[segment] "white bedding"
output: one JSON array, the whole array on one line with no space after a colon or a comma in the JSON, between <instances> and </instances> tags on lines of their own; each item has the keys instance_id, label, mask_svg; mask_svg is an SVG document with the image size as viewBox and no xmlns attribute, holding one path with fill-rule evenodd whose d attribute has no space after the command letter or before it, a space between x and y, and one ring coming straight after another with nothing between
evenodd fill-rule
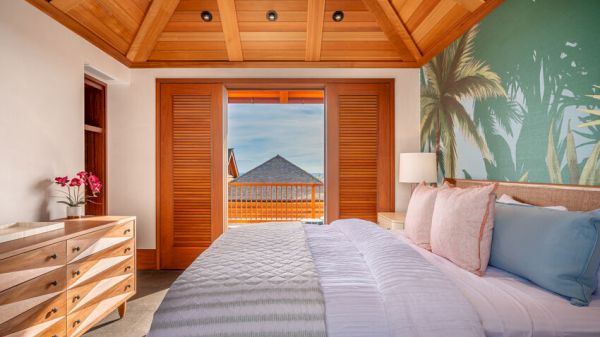
<instances>
[{"instance_id":1,"label":"white bedding","mask_svg":"<svg viewBox=\"0 0 600 337\"><path fill-rule=\"evenodd\" d=\"M408 245L372 223L360 220L344 220L325 226L274 223L248 226L228 231L217 240L174 282L154 316L149 336L188 337L347 337L485 337L477 313L462 292L439 270Z\"/></svg>"},{"instance_id":2,"label":"white bedding","mask_svg":"<svg viewBox=\"0 0 600 337\"><path fill-rule=\"evenodd\" d=\"M402 231L391 231L401 240L407 242L424 257L443 272L458 286L474 307L479 315L487 337L553 337L557 336L580 337L600 336L600 295L597 291L589 307L579 307L571 305L568 300L548 291L544 290L529 282L514 275L492 267L488 268L484 277L479 277L458 267L451 262L413 244L403 236Z\"/></svg>"},{"instance_id":3,"label":"white bedding","mask_svg":"<svg viewBox=\"0 0 600 337\"><path fill-rule=\"evenodd\" d=\"M363 220L350 219L336 221L327 226L306 226L307 241L311 250L325 301L327 337L454 337L485 336L476 312L461 291L440 271L424 259L408 245L399 241L388 232L374 224Z\"/></svg>"},{"instance_id":4,"label":"white bedding","mask_svg":"<svg viewBox=\"0 0 600 337\"><path fill-rule=\"evenodd\" d=\"M254 225L243 230L232 230L225 234L200 256L172 286L155 316L149 336L199 336L210 337L273 336L291 336L364 337L538 337L570 336L575 337L600 336L600 295L596 293L589 307L573 307L569 301L510 274L490 267L484 277L478 277L456 266L449 261L414 245L399 231L385 231L374 224L359 220L343 220L328 226L289 224ZM296 291L302 296L294 297ZM309 298L304 293L315 295Z\"/></svg>"}]
</instances>

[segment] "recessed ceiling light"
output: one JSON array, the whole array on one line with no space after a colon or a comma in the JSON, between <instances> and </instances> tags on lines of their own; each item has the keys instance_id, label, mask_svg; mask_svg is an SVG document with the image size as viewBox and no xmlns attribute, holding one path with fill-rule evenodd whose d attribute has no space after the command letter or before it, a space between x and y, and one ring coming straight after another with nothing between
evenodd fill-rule
<instances>
[{"instance_id":1,"label":"recessed ceiling light","mask_svg":"<svg viewBox=\"0 0 600 337\"><path fill-rule=\"evenodd\" d=\"M211 12L209 11L204 11L202 12L201 13L201 17L204 22L208 22L212 21L213 17Z\"/></svg>"},{"instance_id":2,"label":"recessed ceiling light","mask_svg":"<svg viewBox=\"0 0 600 337\"><path fill-rule=\"evenodd\" d=\"M269 21L276 21L278 18L278 13L274 10L268 10L266 14L266 19Z\"/></svg>"},{"instance_id":3,"label":"recessed ceiling light","mask_svg":"<svg viewBox=\"0 0 600 337\"><path fill-rule=\"evenodd\" d=\"M344 17L344 12L339 10L337 11L335 11L332 16L333 21L338 22L339 22L343 21Z\"/></svg>"}]
</instances>

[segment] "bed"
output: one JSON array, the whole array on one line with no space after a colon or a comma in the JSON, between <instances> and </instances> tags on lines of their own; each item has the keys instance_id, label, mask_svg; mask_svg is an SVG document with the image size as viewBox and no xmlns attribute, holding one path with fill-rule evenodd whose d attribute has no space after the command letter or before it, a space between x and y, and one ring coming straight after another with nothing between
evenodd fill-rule
<instances>
[{"instance_id":1,"label":"bed","mask_svg":"<svg viewBox=\"0 0 600 337\"><path fill-rule=\"evenodd\" d=\"M600 336L600 294L595 294L589 307L581 307L573 306L565 299L512 274L490 266L484 276L480 277L459 268L449 261L411 243L406 239L401 231L393 231L396 237L406 242L430 262L441 270L461 291L468 299L479 315L486 337L537 336L541 337L552 336L571 336L575 337L594 336Z\"/></svg>"},{"instance_id":2,"label":"bed","mask_svg":"<svg viewBox=\"0 0 600 337\"><path fill-rule=\"evenodd\" d=\"M600 336L600 296L596 293L589 307L574 307L566 300L502 270L490 268L484 277L479 277L459 268L447 260L411 244L400 231L387 231L370 222L352 219L337 221L327 226L278 223L244 226L231 230L220 238L189 267L172 286L155 314L149 336L200 336L204 337L269 336L327 337L378 336L494 336ZM539 205L562 204L571 209L585 210L600 207L600 188L594 188L508 183L501 186L498 193L509 193L523 201ZM462 186L486 182L454 181L455 185Z\"/></svg>"}]
</instances>

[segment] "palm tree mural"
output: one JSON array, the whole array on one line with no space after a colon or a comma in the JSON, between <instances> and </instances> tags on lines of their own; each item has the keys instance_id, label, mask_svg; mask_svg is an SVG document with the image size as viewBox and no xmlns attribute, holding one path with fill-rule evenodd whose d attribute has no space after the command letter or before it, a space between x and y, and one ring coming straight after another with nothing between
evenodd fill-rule
<instances>
[{"instance_id":1,"label":"palm tree mural","mask_svg":"<svg viewBox=\"0 0 600 337\"><path fill-rule=\"evenodd\" d=\"M476 102L497 97L505 97L506 93L497 74L493 72L487 64L473 57L474 43L478 30L476 26L471 29L458 40L435 57L423 68L425 79L421 91L421 143L425 147L434 147L438 157L438 163L443 174L447 177L455 177L457 157L455 129L460 129L466 140L476 145L486 160L492 162L493 158L485 140L479 132L477 126L461 101L470 99Z\"/></svg>"},{"instance_id":2,"label":"palm tree mural","mask_svg":"<svg viewBox=\"0 0 600 337\"><path fill-rule=\"evenodd\" d=\"M594 119L596 120L587 121L577 126L581 128L584 127L600 126L600 119ZM577 110L593 115L600 117L600 109L586 109L582 108ZM590 95L586 95L586 96L596 100L600 100L600 94L594 94ZM600 85L594 85L594 88L599 89L600 89Z\"/></svg>"},{"instance_id":3,"label":"palm tree mural","mask_svg":"<svg viewBox=\"0 0 600 337\"><path fill-rule=\"evenodd\" d=\"M579 163L576 150L577 147L575 143L573 132L569 123L567 129L567 133L564 143L566 164L564 168L568 173L569 183L573 184L590 185L596 185L600 184L600 136L593 139L595 143L593 148L588 158ZM549 130L548 141L548 148L546 158L549 176L552 183L563 183L560 165L561 160L557 152L553 134L553 126L554 122L552 122ZM592 128L600 126L600 119L591 119L585 116L584 123L578 125L579 128ZM600 116L600 110L581 108L577 110L590 114L590 117L595 116ZM585 95L596 100L600 100L600 95ZM589 145L589 143L584 143L579 146ZM595 88L600 89L600 86L594 85ZM592 129L592 131L592 137L594 134Z\"/></svg>"},{"instance_id":4,"label":"palm tree mural","mask_svg":"<svg viewBox=\"0 0 600 337\"><path fill-rule=\"evenodd\" d=\"M592 102L586 95L600 77L598 31L597 13L600 9L600 0L577 0L577 7L568 1L507 1L481 23L475 56L488 62L500 76L508 96L518 104L522 113L522 120L515 124L515 136L503 135L510 147L516 169L528 172L529 182L549 182L561 180L565 183L578 181L576 175L570 176L567 161L567 144L565 136L570 118L577 108L585 106L591 109L598 106L598 101ZM579 152L579 171L582 172L582 161L590 154L594 144L600 139L600 127L577 128L572 120L571 125L576 147ZM548 170L548 156L549 141L553 140L557 158L560 162L560 174ZM501 156L488 141L496 160ZM593 116L589 115L584 122L593 121ZM575 167L571 160L571 170ZM587 139L587 145L582 144ZM549 132L553 134L550 139Z\"/></svg>"},{"instance_id":5,"label":"palm tree mural","mask_svg":"<svg viewBox=\"0 0 600 337\"><path fill-rule=\"evenodd\" d=\"M590 104L587 108L583 108L577 109L590 115L578 118L582 122L578 126L578 128L586 128L585 132L577 130L573 130L573 132L588 140L578 145L581 146L592 145L600 142L600 109L593 109L594 104ZM600 94L592 94L590 95L585 95L588 97L598 101L596 107L600 107ZM598 89L597 92L600 92L600 85L594 85L594 89Z\"/></svg>"},{"instance_id":6,"label":"palm tree mural","mask_svg":"<svg viewBox=\"0 0 600 337\"><path fill-rule=\"evenodd\" d=\"M600 54L597 32L597 14L600 10L600 0L580 0L577 7L566 1L521 1L513 0L498 8L481 23L441 53L422 69L421 110L421 142L423 150L436 150L441 173L445 176L463 175L477 179L585 184L600 185L600 88L597 81L600 76L600 68L597 61ZM462 156L475 160L481 152L485 172L478 161L457 162L458 150ZM462 147L462 139L476 146ZM572 116L578 110L585 113ZM573 18L577 18L577 24L573 24Z\"/></svg>"}]
</instances>

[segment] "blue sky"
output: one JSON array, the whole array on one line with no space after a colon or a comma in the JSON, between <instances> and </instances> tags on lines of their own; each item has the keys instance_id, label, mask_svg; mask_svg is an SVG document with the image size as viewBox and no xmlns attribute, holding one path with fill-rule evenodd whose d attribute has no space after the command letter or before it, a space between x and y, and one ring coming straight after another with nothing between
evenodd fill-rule
<instances>
[{"instance_id":1,"label":"blue sky","mask_svg":"<svg viewBox=\"0 0 600 337\"><path fill-rule=\"evenodd\" d=\"M237 162L240 172L246 172L278 154L284 157L310 173L322 173L324 165L324 105L318 104L228 104L228 147L234 149Z\"/></svg>"}]
</instances>

